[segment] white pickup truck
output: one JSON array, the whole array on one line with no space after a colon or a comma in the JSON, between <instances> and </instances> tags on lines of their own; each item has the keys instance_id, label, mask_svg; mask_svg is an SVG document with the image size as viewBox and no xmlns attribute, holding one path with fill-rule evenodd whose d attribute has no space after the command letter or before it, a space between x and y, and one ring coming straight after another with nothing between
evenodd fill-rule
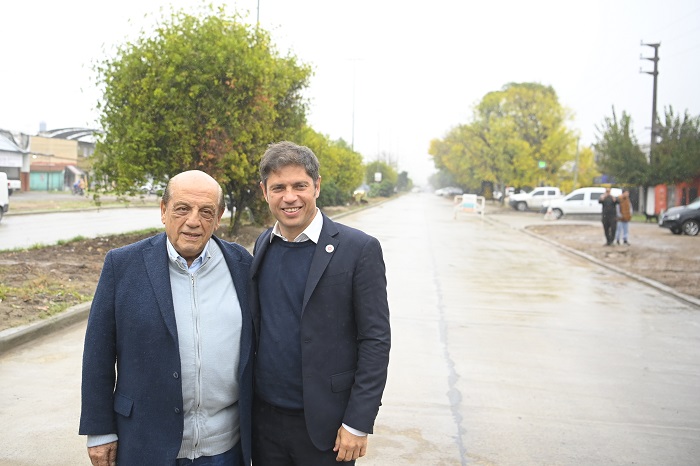
<instances>
[{"instance_id":1,"label":"white pickup truck","mask_svg":"<svg viewBox=\"0 0 700 466\"><path fill-rule=\"evenodd\" d=\"M21 182L20 180L8 179L7 181L8 191L8 195L12 195L13 192L22 190L21 189Z\"/></svg>"},{"instance_id":2,"label":"white pickup truck","mask_svg":"<svg viewBox=\"0 0 700 466\"><path fill-rule=\"evenodd\" d=\"M529 192L522 192L509 196L509 205L519 211L535 210L539 211L543 209L545 204L562 197L562 194L559 188L555 187L546 186L544 187L538 187Z\"/></svg>"}]
</instances>

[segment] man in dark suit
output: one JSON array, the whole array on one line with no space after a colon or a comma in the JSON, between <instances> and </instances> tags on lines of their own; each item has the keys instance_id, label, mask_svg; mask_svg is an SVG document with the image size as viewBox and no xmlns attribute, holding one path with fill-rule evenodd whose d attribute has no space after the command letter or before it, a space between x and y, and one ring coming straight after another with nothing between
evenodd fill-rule
<instances>
[{"instance_id":1,"label":"man in dark suit","mask_svg":"<svg viewBox=\"0 0 700 466\"><path fill-rule=\"evenodd\" d=\"M161 215L166 232L107 253L90 312L85 339L83 362L80 435L88 435L88 453L93 465L249 465L251 456L251 430L253 327L247 296L251 255L240 245L223 241L214 236L225 208L221 187L212 177L200 171L186 171L169 180L161 201Z\"/></svg>"},{"instance_id":2,"label":"man in dark suit","mask_svg":"<svg viewBox=\"0 0 700 466\"><path fill-rule=\"evenodd\" d=\"M353 462L367 452L367 434L372 433L386 381L390 346L390 327L386 288L385 268L380 244L376 239L360 231L334 222L320 212L315 204L320 191L319 161L310 149L288 142L270 145L262 159L260 168L262 192L277 223L256 240L252 268L252 290L250 294L257 344L255 371L255 399L253 413L253 461L258 466L307 465L332 465L340 461Z\"/></svg>"}]
</instances>

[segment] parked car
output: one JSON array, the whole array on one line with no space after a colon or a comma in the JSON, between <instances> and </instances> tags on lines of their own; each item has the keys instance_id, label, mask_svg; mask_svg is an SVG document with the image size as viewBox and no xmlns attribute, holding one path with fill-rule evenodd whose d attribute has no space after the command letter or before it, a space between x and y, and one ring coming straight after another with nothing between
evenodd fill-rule
<instances>
[{"instance_id":1,"label":"parked car","mask_svg":"<svg viewBox=\"0 0 700 466\"><path fill-rule=\"evenodd\" d=\"M509 196L509 205L515 209L522 212L529 210L542 210L546 202L561 198L562 194L559 188L555 187L546 186L544 187L538 187L529 192L521 192L517 194L513 194Z\"/></svg>"},{"instance_id":2,"label":"parked car","mask_svg":"<svg viewBox=\"0 0 700 466\"><path fill-rule=\"evenodd\" d=\"M436 195L444 197L451 197L457 195L462 195L464 191L460 188L456 187L445 187L437 190L435 192Z\"/></svg>"},{"instance_id":3,"label":"parked car","mask_svg":"<svg viewBox=\"0 0 700 466\"><path fill-rule=\"evenodd\" d=\"M602 206L598 201L607 188L602 187L583 187L575 190L562 198L548 202L545 206L548 212L551 208L551 214L556 220L566 215L583 215L602 214ZM611 188L611 195L617 197L621 195L622 190L618 188Z\"/></svg>"},{"instance_id":4,"label":"parked car","mask_svg":"<svg viewBox=\"0 0 700 466\"><path fill-rule=\"evenodd\" d=\"M700 197L690 204L683 206L669 208L667 211L662 214L659 220L659 226L663 228L668 228L673 234L680 234L684 233L691 236L697 236L700 231Z\"/></svg>"}]
</instances>

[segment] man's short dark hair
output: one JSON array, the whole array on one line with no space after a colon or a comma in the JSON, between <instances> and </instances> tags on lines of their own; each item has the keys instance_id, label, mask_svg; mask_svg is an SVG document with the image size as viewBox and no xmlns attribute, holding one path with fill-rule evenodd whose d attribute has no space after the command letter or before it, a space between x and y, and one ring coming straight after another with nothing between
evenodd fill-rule
<instances>
[{"instance_id":1,"label":"man's short dark hair","mask_svg":"<svg viewBox=\"0 0 700 466\"><path fill-rule=\"evenodd\" d=\"M319 176L320 163L312 150L307 147L298 145L288 141L283 141L269 145L261 160L259 171L263 186L267 186L266 184L267 180L271 174L291 165L302 166L308 175L313 181L315 187Z\"/></svg>"}]
</instances>

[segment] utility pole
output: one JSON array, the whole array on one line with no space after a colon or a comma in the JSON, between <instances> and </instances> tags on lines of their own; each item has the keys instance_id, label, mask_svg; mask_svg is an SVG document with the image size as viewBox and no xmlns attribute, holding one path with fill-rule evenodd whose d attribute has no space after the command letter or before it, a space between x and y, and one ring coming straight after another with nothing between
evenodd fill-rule
<instances>
[{"instance_id":1,"label":"utility pole","mask_svg":"<svg viewBox=\"0 0 700 466\"><path fill-rule=\"evenodd\" d=\"M652 166L656 144L657 134L657 85L659 70L658 72L659 51L660 43L644 43L642 40L641 45L651 47L654 49L654 57L652 58L639 56L640 58L652 61L655 64L652 72L646 71L644 72L653 76L652 118L651 131L651 135L649 151L649 165ZM645 212L654 214L655 206L650 213L649 210L648 202L654 202L649 199L648 187L646 185L643 189L643 202L640 202L640 210L642 210L642 205Z\"/></svg>"},{"instance_id":2,"label":"utility pole","mask_svg":"<svg viewBox=\"0 0 700 466\"><path fill-rule=\"evenodd\" d=\"M649 74L653 76L653 90L651 134L650 147L649 162L651 165L654 152L654 148L656 144L657 134L656 126L657 120L657 85L659 70L658 72L659 51L660 43L647 43L641 42L641 46L646 46L654 48L654 58L646 57L639 57L648 60L654 62L654 67L652 72L644 71L644 73Z\"/></svg>"},{"instance_id":3,"label":"utility pole","mask_svg":"<svg viewBox=\"0 0 700 466\"><path fill-rule=\"evenodd\" d=\"M579 167L579 148L580 136L577 140L576 153L575 157L574 172L573 185L573 189L577 189L577 182Z\"/></svg>"}]
</instances>

